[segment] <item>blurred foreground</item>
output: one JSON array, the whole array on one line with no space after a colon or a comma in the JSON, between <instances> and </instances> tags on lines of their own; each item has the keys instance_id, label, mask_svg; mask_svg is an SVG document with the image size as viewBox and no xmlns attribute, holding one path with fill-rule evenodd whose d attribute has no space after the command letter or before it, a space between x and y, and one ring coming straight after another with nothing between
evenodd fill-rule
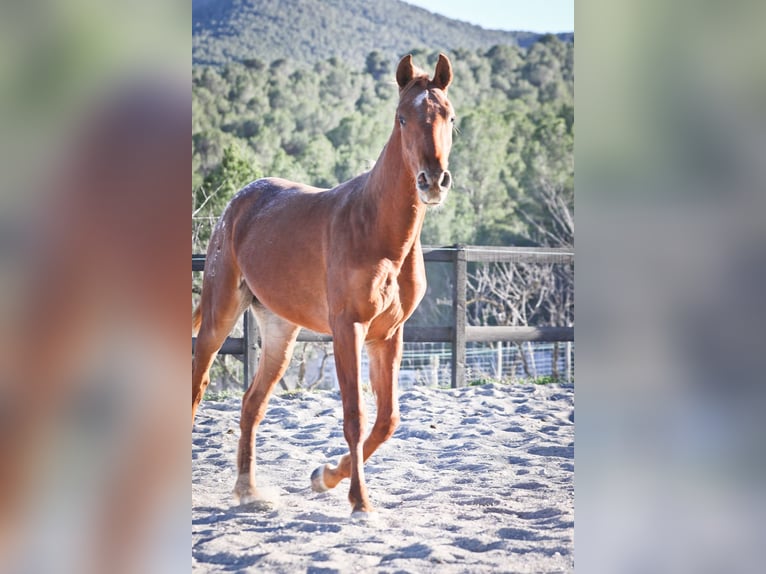
<instances>
[{"instance_id":1,"label":"blurred foreground","mask_svg":"<svg viewBox=\"0 0 766 574\"><path fill-rule=\"evenodd\" d=\"M766 71L761 31L766 5L751 0L722 3L674 2L611 2L586 0L577 4L577 78L576 203L578 211L576 305L577 310L576 565L581 572L760 572L766 477L763 356L764 286L766 282L766 161Z\"/></svg>"},{"instance_id":2,"label":"blurred foreground","mask_svg":"<svg viewBox=\"0 0 766 574\"><path fill-rule=\"evenodd\" d=\"M189 567L189 415L179 407L181 390L188 390L188 302L178 295L188 289L189 153L189 7L179 2L124 4L80 2L4 5L0 10L0 96L3 131L1 169L4 178L0 200L1 247L0 356L3 374L0 398L0 566L2 572L170 572Z\"/></svg>"}]
</instances>

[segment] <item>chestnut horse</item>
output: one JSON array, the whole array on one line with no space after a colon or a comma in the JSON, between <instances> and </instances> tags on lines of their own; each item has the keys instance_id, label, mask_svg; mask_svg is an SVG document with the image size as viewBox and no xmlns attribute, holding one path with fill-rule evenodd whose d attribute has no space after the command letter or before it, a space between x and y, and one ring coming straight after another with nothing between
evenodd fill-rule
<instances>
[{"instance_id":1,"label":"chestnut horse","mask_svg":"<svg viewBox=\"0 0 766 574\"><path fill-rule=\"evenodd\" d=\"M455 114L445 92L453 79L449 59L441 53L432 79L413 66L411 54L400 60L396 74L400 96L392 133L373 169L327 191L278 178L260 179L249 184L234 196L216 225L209 244L200 303L193 314L193 330L199 329L192 369L192 421L209 379L209 368L220 346L248 305L252 306L264 342L257 372L243 399L235 497L241 504L256 500L255 469L255 429L264 417L271 392L287 368L300 327L331 334L344 413L344 434L351 452L342 457L337 467L326 465L315 470L310 481L315 492L335 487L342 479L351 477L349 497L354 513L372 511L364 479L363 464L393 433L399 421L397 382L403 342L403 325L423 297L427 285L419 236L427 207L443 203L451 183L448 163ZM365 440L365 418L360 371L362 345L369 351L371 385L377 400L377 418Z\"/></svg>"}]
</instances>

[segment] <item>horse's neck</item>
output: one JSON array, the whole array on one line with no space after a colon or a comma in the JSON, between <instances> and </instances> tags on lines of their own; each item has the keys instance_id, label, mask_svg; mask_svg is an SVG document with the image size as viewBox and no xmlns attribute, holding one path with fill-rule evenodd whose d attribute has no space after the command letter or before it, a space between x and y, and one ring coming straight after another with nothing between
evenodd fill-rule
<instances>
[{"instance_id":1,"label":"horse's neck","mask_svg":"<svg viewBox=\"0 0 766 574\"><path fill-rule=\"evenodd\" d=\"M375 219L376 239L386 251L391 254L391 258L403 261L415 245L419 245L419 237L425 214L425 207L419 200L415 191L415 179L414 174L409 173L402 159L401 147L393 135L381 153L374 167L369 173L363 192L366 201L372 204Z\"/></svg>"}]
</instances>

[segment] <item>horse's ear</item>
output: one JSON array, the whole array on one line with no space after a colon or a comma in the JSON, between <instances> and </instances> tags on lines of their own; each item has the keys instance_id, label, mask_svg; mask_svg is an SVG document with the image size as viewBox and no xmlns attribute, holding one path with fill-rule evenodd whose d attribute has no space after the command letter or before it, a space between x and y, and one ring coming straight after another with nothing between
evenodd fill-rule
<instances>
[{"instance_id":1,"label":"horse's ear","mask_svg":"<svg viewBox=\"0 0 766 574\"><path fill-rule=\"evenodd\" d=\"M453 78L452 67L450 62L446 55L440 52L432 83L438 88L445 91L452 81Z\"/></svg>"},{"instance_id":2,"label":"horse's ear","mask_svg":"<svg viewBox=\"0 0 766 574\"><path fill-rule=\"evenodd\" d=\"M412 61L412 55L407 55L400 60L396 74L397 81L400 91L405 88L414 77L414 67Z\"/></svg>"}]
</instances>

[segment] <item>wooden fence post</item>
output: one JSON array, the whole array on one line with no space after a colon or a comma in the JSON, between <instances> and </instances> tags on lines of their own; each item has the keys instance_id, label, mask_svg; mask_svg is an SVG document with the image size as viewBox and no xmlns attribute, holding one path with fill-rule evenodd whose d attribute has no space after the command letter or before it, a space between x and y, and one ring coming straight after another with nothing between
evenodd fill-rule
<instances>
[{"instance_id":1,"label":"wooden fence post","mask_svg":"<svg viewBox=\"0 0 766 574\"><path fill-rule=\"evenodd\" d=\"M243 341L244 353L242 357L244 365L243 372L243 384L245 391L248 388L255 373L257 363L256 358L257 331L255 318L250 308L247 308L243 316Z\"/></svg>"},{"instance_id":2,"label":"wooden fence post","mask_svg":"<svg viewBox=\"0 0 766 574\"><path fill-rule=\"evenodd\" d=\"M452 335L451 372L451 385L453 389L465 385L466 334L466 296L467 270L465 245L455 245L453 306L454 318Z\"/></svg>"}]
</instances>

